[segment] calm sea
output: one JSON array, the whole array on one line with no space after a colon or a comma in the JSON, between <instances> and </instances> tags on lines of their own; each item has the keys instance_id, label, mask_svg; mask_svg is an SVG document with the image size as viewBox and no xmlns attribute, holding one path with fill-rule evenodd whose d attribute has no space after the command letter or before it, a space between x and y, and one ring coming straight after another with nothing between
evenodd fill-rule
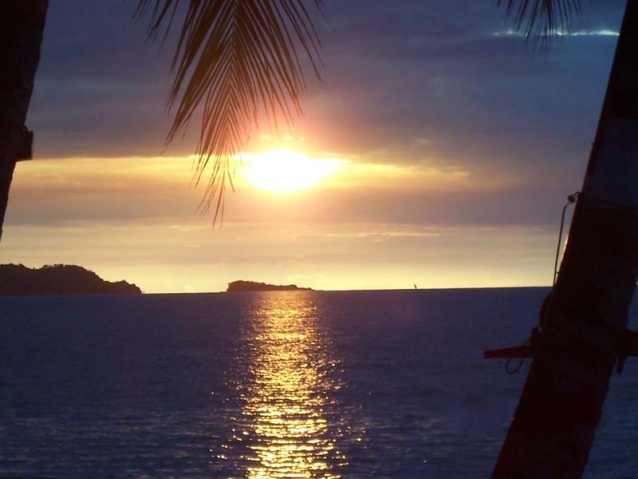
<instances>
[{"instance_id":1,"label":"calm sea","mask_svg":"<svg viewBox=\"0 0 638 479\"><path fill-rule=\"evenodd\" d=\"M482 359L483 349L519 344L527 338L547 288L345 292L304 292L78 297L0 298L0 478L389 478L423 478L444 479L488 477L516 405L527 365L516 375L506 374L503 361ZM638 469L638 361L629 359L623 376L615 376L586 478L634 478Z\"/></svg>"}]
</instances>

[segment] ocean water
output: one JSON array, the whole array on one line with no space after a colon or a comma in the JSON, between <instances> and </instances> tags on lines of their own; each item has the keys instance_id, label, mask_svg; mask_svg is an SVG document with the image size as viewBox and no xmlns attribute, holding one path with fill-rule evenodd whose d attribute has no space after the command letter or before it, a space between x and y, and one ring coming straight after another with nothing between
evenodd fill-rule
<instances>
[{"instance_id":1,"label":"ocean water","mask_svg":"<svg viewBox=\"0 0 638 479\"><path fill-rule=\"evenodd\" d=\"M482 359L483 350L523 343L537 320L537 311L548 290L541 288L336 292L301 292L120 296L0 298L0 478L422 478L445 479L489 477L517 402L528 365L515 375L505 373L503 361ZM585 478L634 478L638 470L638 359L629 359L622 376L615 376Z\"/></svg>"}]
</instances>

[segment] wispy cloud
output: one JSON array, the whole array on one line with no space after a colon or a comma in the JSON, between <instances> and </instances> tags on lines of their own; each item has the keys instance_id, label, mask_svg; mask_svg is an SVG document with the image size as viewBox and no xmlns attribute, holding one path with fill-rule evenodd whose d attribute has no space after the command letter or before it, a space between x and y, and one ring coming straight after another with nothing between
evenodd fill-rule
<instances>
[{"instance_id":1,"label":"wispy cloud","mask_svg":"<svg viewBox=\"0 0 638 479\"><path fill-rule=\"evenodd\" d=\"M619 37L619 31L608 29L593 29L595 30L584 29L586 30L558 31L552 34L558 37ZM494 32L492 36L499 37L516 37L525 38L525 33L517 30L508 29L502 31Z\"/></svg>"}]
</instances>

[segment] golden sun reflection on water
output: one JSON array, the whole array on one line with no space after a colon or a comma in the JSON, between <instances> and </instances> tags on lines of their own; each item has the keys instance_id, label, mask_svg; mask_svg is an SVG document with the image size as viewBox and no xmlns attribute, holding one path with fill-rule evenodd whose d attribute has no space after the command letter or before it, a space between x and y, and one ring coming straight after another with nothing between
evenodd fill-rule
<instances>
[{"instance_id":1,"label":"golden sun reflection on water","mask_svg":"<svg viewBox=\"0 0 638 479\"><path fill-rule=\"evenodd\" d=\"M340 387L331 375L337 364L330 356L327 341L318 327L318 316L311 297L303 293L269 293L255 297L259 304L255 309L248 340L250 381L241 388L242 400L243 431L235 431L244 436L249 457L246 472L247 478L338 478L335 467L346 463L345 457L337 449L326 413L331 401L330 394Z\"/></svg>"}]
</instances>

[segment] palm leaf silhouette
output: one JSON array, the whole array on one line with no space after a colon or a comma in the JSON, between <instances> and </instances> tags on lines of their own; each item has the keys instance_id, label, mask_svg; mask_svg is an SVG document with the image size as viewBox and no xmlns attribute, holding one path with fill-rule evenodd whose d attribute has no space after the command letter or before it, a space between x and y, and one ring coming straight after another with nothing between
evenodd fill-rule
<instances>
[{"instance_id":1,"label":"palm leaf silhouette","mask_svg":"<svg viewBox=\"0 0 638 479\"><path fill-rule=\"evenodd\" d=\"M215 204L214 221L223 216L224 194L232 182L234 161L262 117L277 129L280 118L290 125L295 116L301 113L300 96L305 89L305 80L302 68L305 60L318 76L319 52L320 44L306 4L311 3L318 8L322 0L194 0L189 0L186 9L179 9L180 0L138 0L138 14L151 13L150 35L155 38L164 27L166 35L177 19L182 19L173 65L175 75L169 98L169 107L175 107L173 122L167 136L168 143L183 131L195 115L202 117L196 152L195 179L198 184L207 172L207 187L200 207L206 212Z\"/></svg>"}]
</instances>

